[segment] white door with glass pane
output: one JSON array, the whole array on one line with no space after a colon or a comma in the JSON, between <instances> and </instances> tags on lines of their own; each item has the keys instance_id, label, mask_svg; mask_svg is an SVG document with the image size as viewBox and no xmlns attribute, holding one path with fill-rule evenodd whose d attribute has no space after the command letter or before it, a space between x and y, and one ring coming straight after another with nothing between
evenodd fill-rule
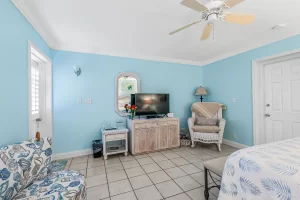
<instances>
[{"instance_id":1,"label":"white door with glass pane","mask_svg":"<svg viewBox=\"0 0 300 200\"><path fill-rule=\"evenodd\" d=\"M282 140L295 137L300 137L300 58L296 59L280 62L272 64L266 65L264 70L265 76L265 103L264 101L265 109L265 143Z\"/></svg>"},{"instance_id":2,"label":"white door with glass pane","mask_svg":"<svg viewBox=\"0 0 300 200\"><path fill-rule=\"evenodd\" d=\"M43 137L52 136L52 132L47 130L47 124L44 118L46 114L46 105L45 101L46 89L46 81L45 66L41 60L40 63L38 59L32 59L31 62L31 78L30 76L31 82L30 92L31 98L30 96L31 104L31 108L30 131L30 135L29 133L30 138L35 138L36 134L36 132L40 132L41 136ZM31 58L35 58L34 54Z\"/></svg>"}]
</instances>

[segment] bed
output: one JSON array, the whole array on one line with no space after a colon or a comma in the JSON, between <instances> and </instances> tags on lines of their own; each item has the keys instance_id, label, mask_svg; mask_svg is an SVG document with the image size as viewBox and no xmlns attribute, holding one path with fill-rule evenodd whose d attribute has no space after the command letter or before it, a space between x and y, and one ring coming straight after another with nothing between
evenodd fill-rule
<instances>
[{"instance_id":1,"label":"bed","mask_svg":"<svg viewBox=\"0 0 300 200\"><path fill-rule=\"evenodd\" d=\"M218 200L269 200L273 199L284 200L300 200L300 137L282 141L256 146L240 150L229 156L224 168L219 196Z\"/></svg>"}]
</instances>

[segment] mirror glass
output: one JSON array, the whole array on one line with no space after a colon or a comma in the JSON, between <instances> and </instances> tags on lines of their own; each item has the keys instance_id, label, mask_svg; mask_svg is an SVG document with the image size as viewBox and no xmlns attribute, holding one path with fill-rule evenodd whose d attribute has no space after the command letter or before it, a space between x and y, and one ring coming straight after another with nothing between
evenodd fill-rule
<instances>
[{"instance_id":1,"label":"mirror glass","mask_svg":"<svg viewBox=\"0 0 300 200\"><path fill-rule=\"evenodd\" d=\"M129 114L125 112L124 104L128 104L130 105L131 98L131 94L139 93L140 91L140 79L136 74L132 73L125 72L120 74L116 77L116 108L115 108L117 113L121 116L126 116Z\"/></svg>"}]
</instances>

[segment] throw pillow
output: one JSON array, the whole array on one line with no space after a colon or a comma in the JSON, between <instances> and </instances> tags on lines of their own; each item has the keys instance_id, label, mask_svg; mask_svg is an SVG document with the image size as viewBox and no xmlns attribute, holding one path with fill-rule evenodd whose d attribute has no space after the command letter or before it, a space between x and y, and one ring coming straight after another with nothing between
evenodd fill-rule
<instances>
[{"instance_id":1,"label":"throw pillow","mask_svg":"<svg viewBox=\"0 0 300 200\"><path fill-rule=\"evenodd\" d=\"M195 125L204 126L217 126L218 120L219 119L208 119L204 117L196 117L195 124Z\"/></svg>"}]
</instances>

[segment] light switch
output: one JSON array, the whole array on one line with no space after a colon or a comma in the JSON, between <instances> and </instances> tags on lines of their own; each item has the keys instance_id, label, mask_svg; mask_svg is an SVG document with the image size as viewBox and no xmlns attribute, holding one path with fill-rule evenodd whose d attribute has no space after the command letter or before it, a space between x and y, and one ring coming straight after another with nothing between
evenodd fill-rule
<instances>
[{"instance_id":1,"label":"light switch","mask_svg":"<svg viewBox=\"0 0 300 200\"><path fill-rule=\"evenodd\" d=\"M77 104L82 104L82 99L78 99L77 102Z\"/></svg>"},{"instance_id":2,"label":"light switch","mask_svg":"<svg viewBox=\"0 0 300 200\"><path fill-rule=\"evenodd\" d=\"M92 99L90 98L88 100L87 98L85 102L87 103L85 104L92 104Z\"/></svg>"},{"instance_id":3,"label":"light switch","mask_svg":"<svg viewBox=\"0 0 300 200\"><path fill-rule=\"evenodd\" d=\"M232 99L233 104L234 103L236 102L236 98L234 96Z\"/></svg>"}]
</instances>

